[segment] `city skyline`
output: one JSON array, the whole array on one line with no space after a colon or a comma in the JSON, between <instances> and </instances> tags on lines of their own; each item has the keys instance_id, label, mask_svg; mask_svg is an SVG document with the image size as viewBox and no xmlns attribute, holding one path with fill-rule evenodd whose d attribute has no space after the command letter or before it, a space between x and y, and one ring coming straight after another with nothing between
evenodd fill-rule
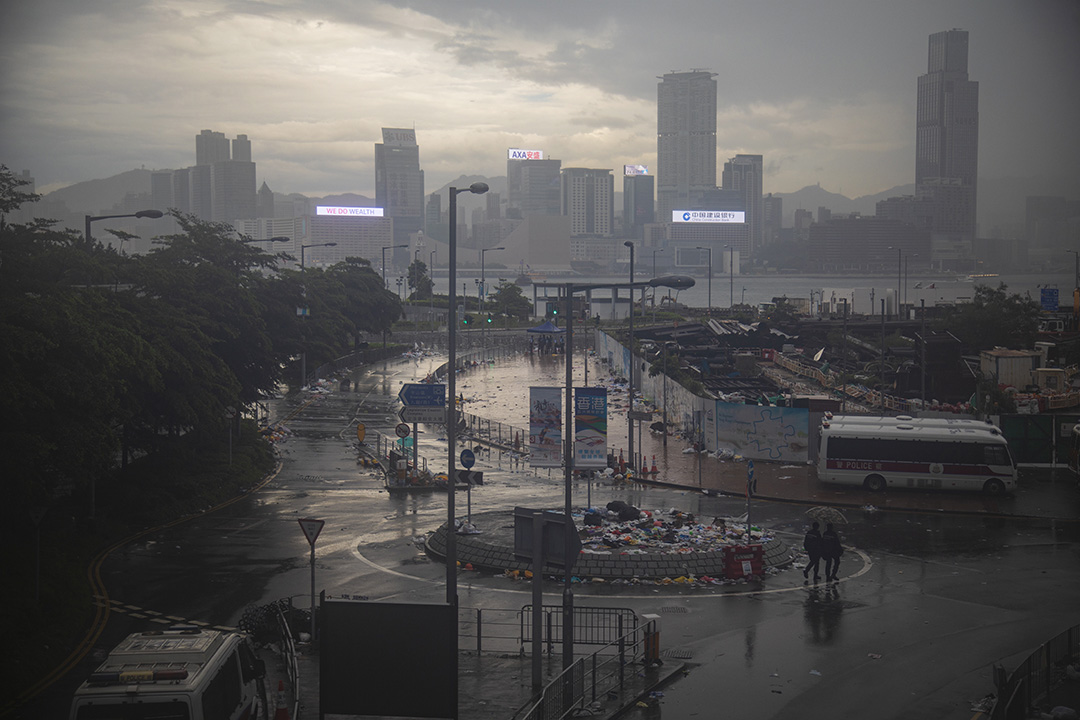
<instances>
[{"instance_id":1,"label":"city skyline","mask_svg":"<svg viewBox=\"0 0 1080 720\"><path fill-rule=\"evenodd\" d=\"M507 147L536 148L568 167L617 168L624 164L656 165L656 84L664 73L704 69L718 74L717 164L741 154L763 155L764 192L790 192L818 182L848 196L870 194L912 181L914 174L916 78L926 72L927 36L958 27L970 33L969 72L980 81L980 172L984 177L1043 176L1076 182L1071 171L1080 158L1069 122L1077 113L1076 85L1079 65L1077 5L1063 0L920 2L871 8L855 0L830 0L810 8L787 1L736 8L682 1L667 9L637 4L551 2L539 6L369 2L341 11L306 2L246 6L242 12L217 1L176 4L161 0L70 8L26 1L15 2L5 17L0 85L0 161L15 169L28 168L43 192L137 167L178 168L190 165L190 137L205 128L248 137L258 146L259 178L277 191L319 195L347 192L375 195L374 152L382 127L415 128L423 137L422 167L432 188L464 175L501 176Z\"/></svg>"}]
</instances>

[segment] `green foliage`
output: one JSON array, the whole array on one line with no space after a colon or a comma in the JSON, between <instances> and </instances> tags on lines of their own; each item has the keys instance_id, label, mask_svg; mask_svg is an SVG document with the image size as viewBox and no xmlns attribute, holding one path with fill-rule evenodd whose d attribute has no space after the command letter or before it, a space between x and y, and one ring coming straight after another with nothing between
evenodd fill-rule
<instances>
[{"instance_id":1,"label":"green foliage","mask_svg":"<svg viewBox=\"0 0 1080 720\"><path fill-rule=\"evenodd\" d=\"M957 337L968 352L990 349L997 347L1020 349L1032 347L1037 335L1038 318L1041 311L1039 303L1016 294L1008 294L1006 285L1002 283L996 289L978 285L972 302L954 306L945 317L935 322L935 331L947 330Z\"/></svg>"},{"instance_id":2,"label":"green foliage","mask_svg":"<svg viewBox=\"0 0 1080 720\"><path fill-rule=\"evenodd\" d=\"M489 306L501 314L521 319L530 316L532 309L531 301L525 297L521 288L515 283L503 280L490 295Z\"/></svg>"},{"instance_id":3,"label":"green foliage","mask_svg":"<svg viewBox=\"0 0 1080 720\"><path fill-rule=\"evenodd\" d=\"M38 194L24 192L20 189L30 183L14 174L6 165L0 164L0 227L3 227L3 216L16 209L25 202L32 202L41 198Z\"/></svg>"},{"instance_id":4,"label":"green foliage","mask_svg":"<svg viewBox=\"0 0 1080 720\"><path fill-rule=\"evenodd\" d=\"M424 262L417 259L409 266L407 278L408 288L412 291L410 295L410 300L426 300L432 297L433 293L434 283L429 275L427 266Z\"/></svg>"}]
</instances>

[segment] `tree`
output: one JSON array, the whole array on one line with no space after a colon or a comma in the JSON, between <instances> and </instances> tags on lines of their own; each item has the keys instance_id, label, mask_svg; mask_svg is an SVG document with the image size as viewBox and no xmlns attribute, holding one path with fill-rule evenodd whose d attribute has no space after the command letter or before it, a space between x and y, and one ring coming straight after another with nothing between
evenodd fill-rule
<instances>
[{"instance_id":1,"label":"tree","mask_svg":"<svg viewBox=\"0 0 1080 720\"><path fill-rule=\"evenodd\" d=\"M1041 311L1039 303L1016 294L1008 294L1006 285L1002 283L996 289L985 286L977 286L972 302L954 306L948 314L935 323L935 330L947 330L958 338L968 352L1003 347L1016 349L1032 347L1037 335L1038 318Z\"/></svg>"},{"instance_id":2,"label":"tree","mask_svg":"<svg viewBox=\"0 0 1080 720\"><path fill-rule=\"evenodd\" d=\"M407 280L409 289L413 291L410 296L410 299L417 300L423 300L431 298L433 294L434 283L428 274L428 268L424 262L417 259L409 266Z\"/></svg>"},{"instance_id":3,"label":"tree","mask_svg":"<svg viewBox=\"0 0 1080 720\"><path fill-rule=\"evenodd\" d=\"M500 312L505 315L521 319L526 318L531 314L532 304L524 295L520 286L515 283L503 280L496 288L491 297L491 304Z\"/></svg>"},{"instance_id":4,"label":"tree","mask_svg":"<svg viewBox=\"0 0 1080 720\"><path fill-rule=\"evenodd\" d=\"M38 201L40 194L24 192L19 189L31 183L15 175L6 165L0 164L0 229L5 225L5 215L17 209L24 203Z\"/></svg>"}]
</instances>

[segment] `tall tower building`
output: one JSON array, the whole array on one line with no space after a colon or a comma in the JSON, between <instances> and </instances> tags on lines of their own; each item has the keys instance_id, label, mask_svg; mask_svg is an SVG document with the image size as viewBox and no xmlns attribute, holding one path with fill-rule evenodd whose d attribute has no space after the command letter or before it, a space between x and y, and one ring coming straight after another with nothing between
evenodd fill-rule
<instances>
[{"instance_id":1,"label":"tall tower building","mask_svg":"<svg viewBox=\"0 0 1080 720\"><path fill-rule=\"evenodd\" d=\"M561 211L561 160L543 158L543 150L526 150L510 149L508 153L507 172L507 218L520 219L533 215L559 215Z\"/></svg>"},{"instance_id":2,"label":"tall tower building","mask_svg":"<svg viewBox=\"0 0 1080 720\"><path fill-rule=\"evenodd\" d=\"M717 97L716 73L696 70L690 72L665 74L658 85L657 162L657 212L662 222L670 222L671 210L683 210L696 206L700 194L716 188L716 139Z\"/></svg>"},{"instance_id":3,"label":"tall tower building","mask_svg":"<svg viewBox=\"0 0 1080 720\"><path fill-rule=\"evenodd\" d=\"M762 199L763 217L762 230L763 244L767 246L777 242L780 238L782 228L783 208L782 198L770 193Z\"/></svg>"},{"instance_id":4,"label":"tall tower building","mask_svg":"<svg viewBox=\"0 0 1080 720\"><path fill-rule=\"evenodd\" d=\"M230 148L230 143L223 133L204 129L196 137L196 165L207 165L217 162L231 159ZM250 158L250 144L248 152Z\"/></svg>"},{"instance_id":5,"label":"tall tower building","mask_svg":"<svg viewBox=\"0 0 1080 720\"><path fill-rule=\"evenodd\" d=\"M585 235L607 237L611 236L614 223L614 185L611 170L603 169L567 168L562 170L561 179L561 214L570 217L570 236Z\"/></svg>"},{"instance_id":6,"label":"tall tower building","mask_svg":"<svg viewBox=\"0 0 1080 720\"><path fill-rule=\"evenodd\" d=\"M393 218L394 244L409 244L412 237L424 228L425 213L424 202L424 173L420 168L418 147L414 128L382 128L383 142L375 144L376 205L384 209L385 217Z\"/></svg>"},{"instance_id":7,"label":"tall tower building","mask_svg":"<svg viewBox=\"0 0 1080 720\"><path fill-rule=\"evenodd\" d=\"M251 148L251 143L246 135L240 133L232 142L232 152L231 159L235 161L250 162L252 157Z\"/></svg>"},{"instance_id":8,"label":"tall tower building","mask_svg":"<svg viewBox=\"0 0 1080 720\"><path fill-rule=\"evenodd\" d=\"M959 236L963 240L973 240L976 232L976 208L978 153L978 83L968 79L968 31L954 29L933 34L929 37L928 72L918 78L916 142L916 175L917 197L932 204L932 232Z\"/></svg>"},{"instance_id":9,"label":"tall tower building","mask_svg":"<svg viewBox=\"0 0 1080 720\"><path fill-rule=\"evenodd\" d=\"M655 211L654 194L655 180L653 175L639 174L632 175L624 173L623 184L623 218L624 234L628 237L643 239L644 225L655 223Z\"/></svg>"},{"instance_id":10,"label":"tall tower building","mask_svg":"<svg viewBox=\"0 0 1080 720\"><path fill-rule=\"evenodd\" d=\"M763 156L759 155L738 154L724 165L722 180L723 189L736 191L742 201L750 234L751 253L758 251L763 243Z\"/></svg>"}]
</instances>

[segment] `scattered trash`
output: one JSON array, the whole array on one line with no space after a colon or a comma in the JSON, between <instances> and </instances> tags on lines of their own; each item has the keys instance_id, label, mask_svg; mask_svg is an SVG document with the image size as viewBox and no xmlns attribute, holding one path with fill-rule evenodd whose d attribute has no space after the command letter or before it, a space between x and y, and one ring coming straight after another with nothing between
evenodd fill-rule
<instances>
[{"instance_id":1,"label":"scattered trash","mask_svg":"<svg viewBox=\"0 0 1080 720\"><path fill-rule=\"evenodd\" d=\"M809 674L816 676L821 676L822 674L821 672L815 669L812 669Z\"/></svg>"},{"instance_id":2,"label":"scattered trash","mask_svg":"<svg viewBox=\"0 0 1080 720\"><path fill-rule=\"evenodd\" d=\"M873 653L868 653L868 657L875 660L880 659L881 659L882 655L881 654Z\"/></svg>"},{"instance_id":3,"label":"scattered trash","mask_svg":"<svg viewBox=\"0 0 1080 720\"><path fill-rule=\"evenodd\" d=\"M992 692L979 700L971 704L971 710L975 712L989 712L993 709L996 702L996 697Z\"/></svg>"}]
</instances>

